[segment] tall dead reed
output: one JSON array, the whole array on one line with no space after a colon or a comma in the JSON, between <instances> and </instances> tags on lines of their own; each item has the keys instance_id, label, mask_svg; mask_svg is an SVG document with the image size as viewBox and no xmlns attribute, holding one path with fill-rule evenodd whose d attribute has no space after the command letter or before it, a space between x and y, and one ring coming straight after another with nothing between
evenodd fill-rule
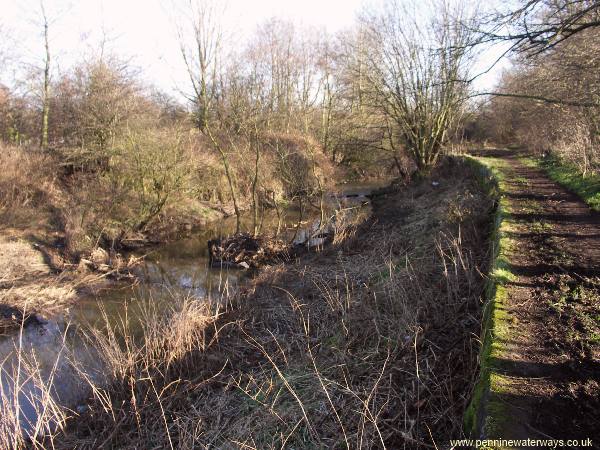
<instances>
[{"instance_id":1,"label":"tall dead reed","mask_svg":"<svg viewBox=\"0 0 600 450\"><path fill-rule=\"evenodd\" d=\"M105 364L104 378L88 378L92 394L86 411L75 417L54 444L55 448L228 448L260 449L291 448L431 448L447 445L447 439L461 436L461 421L476 371L481 312L480 301L487 258L487 233L492 202L480 190L468 168L454 162L433 174L438 184L422 181L403 191L375 201L373 218L358 227L354 235L319 254L311 255L293 265L265 268L240 295L229 299L227 306L190 299L175 300L171 312L148 309L140 327L124 316L122 324L89 337L91 347Z\"/></svg>"},{"instance_id":2,"label":"tall dead reed","mask_svg":"<svg viewBox=\"0 0 600 450\"><path fill-rule=\"evenodd\" d=\"M46 448L46 444L53 442L56 435L60 433L64 427L69 413L68 409L58 401L56 384L60 382L59 378L65 370L67 349L65 343L66 333L58 333L54 336L55 344L52 349L36 349L34 344L40 331L36 330L26 329L23 322L18 335L12 339L4 338L0 345L1 358L0 365L0 448L17 450L23 448Z\"/></svg>"}]
</instances>

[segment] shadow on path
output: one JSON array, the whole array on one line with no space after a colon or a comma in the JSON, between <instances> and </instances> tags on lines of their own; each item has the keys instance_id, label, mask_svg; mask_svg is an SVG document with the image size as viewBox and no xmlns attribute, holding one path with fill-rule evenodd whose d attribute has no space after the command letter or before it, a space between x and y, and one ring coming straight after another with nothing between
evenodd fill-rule
<instances>
[{"instance_id":1,"label":"shadow on path","mask_svg":"<svg viewBox=\"0 0 600 450\"><path fill-rule=\"evenodd\" d=\"M515 280L505 283L507 298L503 305L495 305L506 318L508 331L494 340L494 345L501 349L491 362L494 372L502 378L502 384L493 388L494 397L506 406L503 419L497 414L496 418L507 423L495 431L501 436L485 436L489 438L518 438L591 439L600 447L600 310L600 214L591 211L578 197L550 180L542 170L521 164L518 151L494 149L477 152L476 156L502 159L501 170L503 177L503 194L507 201L506 220L510 221L510 230L505 232L511 243L507 258L510 262L507 268L516 276Z\"/></svg>"}]
</instances>

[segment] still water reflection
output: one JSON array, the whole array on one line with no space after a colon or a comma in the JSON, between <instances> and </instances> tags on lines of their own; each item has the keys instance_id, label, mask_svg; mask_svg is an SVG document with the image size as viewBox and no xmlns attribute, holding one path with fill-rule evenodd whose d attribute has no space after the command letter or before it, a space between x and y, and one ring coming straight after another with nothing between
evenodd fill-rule
<instances>
[{"instance_id":1,"label":"still water reflection","mask_svg":"<svg viewBox=\"0 0 600 450\"><path fill-rule=\"evenodd\" d=\"M146 250L145 262L137 269L139 282L132 286L120 286L84 297L64 315L39 326L28 326L20 335L0 338L0 414L6 417L17 412L19 427L27 434L33 433L43 407L43 398L52 398L58 404L75 409L82 408L89 390L88 378L95 382L102 382L103 368L94 351L84 344L81 333L94 328L118 327L126 315L130 324L141 323L150 303L155 311L163 311L181 296L194 298L200 301L216 301L235 290L248 274L242 270L213 268L209 266L207 240L232 234L235 230L235 218L228 218L209 225L189 237ZM366 195L384 183L344 185L327 196L326 206L328 217L341 209L351 209L360 214L368 214ZM306 229L313 227L320 214L314 207L301 215L297 209L289 208L283 213L281 238L291 241L297 235L298 227ZM262 220L262 231L273 234L278 226L278 217L274 211L269 211ZM251 219L245 216L242 229L251 229ZM46 426L46 432L56 426L52 419Z\"/></svg>"}]
</instances>

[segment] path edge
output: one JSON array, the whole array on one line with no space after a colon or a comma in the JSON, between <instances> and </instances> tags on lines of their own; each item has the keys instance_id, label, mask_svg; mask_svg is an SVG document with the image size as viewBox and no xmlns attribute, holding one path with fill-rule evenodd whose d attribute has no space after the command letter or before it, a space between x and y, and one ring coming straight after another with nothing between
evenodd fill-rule
<instances>
[{"instance_id":1,"label":"path edge","mask_svg":"<svg viewBox=\"0 0 600 450\"><path fill-rule=\"evenodd\" d=\"M503 194L504 177L498 165L499 161L495 159L476 157L465 155L464 160L474 168L479 182L483 184L484 191L495 201L495 206L490 241L491 250L490 255L489 274L485 284L481 338L482 344L479 356L479 373L472 391L472 396L463 418L465 434L471 439L488 440L500 438L509 429L515 418L506 402L502 400L505 381L498 363L504 347L502 343L508 336L511 320L506 310L507 291L505 283L516 277L510 272L508 254L510 250L510 241L506 235L508 226L507 219L508 201Z\"/></svg>"}]
</instances>

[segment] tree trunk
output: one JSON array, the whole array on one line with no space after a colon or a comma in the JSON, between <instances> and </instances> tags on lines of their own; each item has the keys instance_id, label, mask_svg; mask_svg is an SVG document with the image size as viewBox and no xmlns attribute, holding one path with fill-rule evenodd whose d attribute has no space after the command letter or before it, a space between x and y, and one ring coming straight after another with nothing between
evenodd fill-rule
<instances>
[{"instance_id":1,"label":"tree trunk","mask_svg":"<svg viewBox=\"0 0 600 450\"><path fill-rule=\"evenodd\" d=\"M226 154L219 143L215 139L209 126L207 126L205 130L214 146L217 150L221 156L226 176L230 190L234 207L234 211L236 216L236 233L239 233L241 229L241 213L238 206L236 192L235 187L230 169L229 162Z\"/></svg>"},{"instance_id":2,"label":"tree trunk","mask_svg":"<svg viewBox=\"0 0 600 450\"><path fill-rule=\"evenodd\" d=\"M258 201L257 194L258 176L259 170L260 150L257 138L255 144L255 166L254 177L252 183L252 190L253 212L253 233L255 237L259 234L258 214Z\"/></svg>"},{"instance_id":3,"label":"tree trunk","mask_svg":"<svg viewBox=\"0 0 600 450\"><path fill-rule=\"evenodd\" d=\"M43 95L42 116L40 143L41 148L45 151L48 147L48 133L49 113L50 107L49 103L50 97L50 61L49 38L49 26L45 11L42 2L42 11L44 23L45 56L44 81Z\"/></svg>"}]
</instances>

